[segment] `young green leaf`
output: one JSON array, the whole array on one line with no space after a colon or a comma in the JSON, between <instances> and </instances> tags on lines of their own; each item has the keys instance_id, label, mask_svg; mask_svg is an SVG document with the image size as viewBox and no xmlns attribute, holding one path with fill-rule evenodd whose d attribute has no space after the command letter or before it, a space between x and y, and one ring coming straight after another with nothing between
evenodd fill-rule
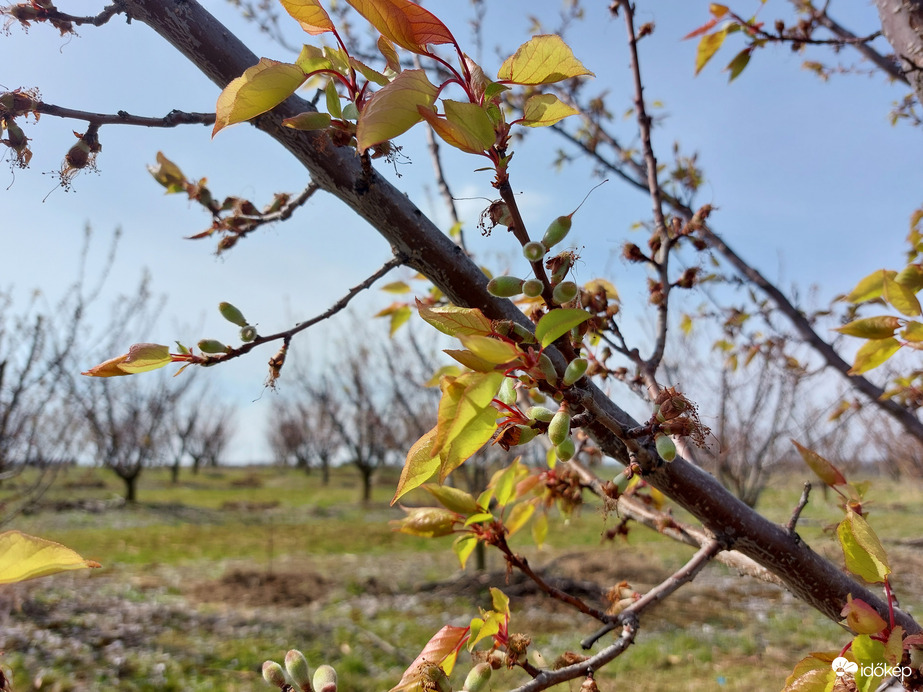
<instances>
[{"instance_id":1,"label":"young green leaf","mask_svg":"<svg viewBox=\"0 0 923 692\"><path fill-rule=\"evenodd\" d=\"M543 127L552 125L569 116L579 114L578 110L562 102L554 94L542 94L529 97L523 109L523 117L518 123L530 127Z\"/></svg>"},{"instance_id":2,"label":"young green leaf","mask_svg":"<svg viewBox=\"0 0 923 692\"><path fill-rule=\"evenodd\" d=\"M405 132L422 119L418 107L431 108L439 90L430 83L423 70L404 70L392 82L375 93L362 110L358 121L356 134L359 153L363 153L370 147L398 136Z\"/></svg>"},{"instance_id":3,"label":"young green leaf","mask_svg":"<svg viewBox=\"0 0 923 692\"><path fill-rule=\"evenodd\" d=\"M420 316L431 325L443 333L452 336L456 336L468 334L477 334L486 335L492 332L492 322L476 308L465 308L454 306L429 307L417 300L417 306Z\"/></svg>"},{"instance_id":4,"label":"young green leaf","mask_svg":"<svg viewBox=\"0 0 923 692\"><path fill-rule=\"evenodd\" d=\"M282 124L283 126L302 131L309 131L326 129L330 125L331 117L328 113L324 113L312 111L307 111L290 118L283 119Z\"/></svg>"},{"instance_id":5,"label":"young green leaf","mask_svg":"<svg viewBox=\"0 0 923 692\"><path fill-rule=\"evenodd\" d=\"M543 349L574 327L589 319L592 315L584 310L575 308L552 310L541 317L536 326L535 333L536 337L540 342Z\"/></svg>"},{"instance_id":6,"label":"young green leaf","mask_svg":"<svg viewBox=\"0 0 923 692\"><path fill-rule=\"evenodd\" d=\"M495 143L496 137L491 121L484 109L477 104L444 100L445 118L439 117L435 111L430 108L420 107L419 113L442 139L451 146L467 153L478 154L483 153Z\"/></svg>"},{"instance_id":7,"label":"young green leaf","mask_svg":"<svg viewBox=\"0 0 923 692\"><path fill-rule=\"evenodd\" d=\"M473 371L486 373L494 371L497 368L495 364L476 355L472 351L457 349L445 349L443 352Z\"/></svg>"},{"instance_id":8,"label":"young green leaf","mask_svg":"<svg viewBox=\"0 0 923 692\"><path fill-rule=\"evenodd\" d=\"M837 535L844 553L846 568L866 581L872 583L882 583L891 572L886 554L877 536L864 518L852 510L847 510L846 517L837 525Z\"/></svg>"},{"instance_id":9,"label":"young green leaf","mask_svg":"<svg viewBox=\"0 0 923 692\"><path fill-rule=\"evenodd\" d=\"M744 70L747 66L750 60L752 51L748 48L739 52L725 68L729 73L729 82L734 81Z\"/></svg>"},{"instance_id":10,"label":"young green leaf","mask_svg":"<svg viewBox=\"0 0 923 692\"><path fill-rule=\"evenodd\" d=\"M70 570L101 567L100 563L85 559L74 551L58 543L26 534L15 530L0 533L0 584L14 583Z\"/></svg>"},{"instance_id":11,"label":"young green leaf","mask_svg":"<svg viewBox=\"0 0 923 692\"><path fill-rule=\"evenodd\" d=\"M432 454L433 444L438 428L433 428L412 445L407 455L395 493L390 503L393 506L404 494L426 482L434 475L439 467L440 461L438 454Z\"/></svg>"},{"instance_id":12,"label":"young green leaf","mask_svg":"<svg viewBox=\"0 0 923 692\"><path fill-rule=\"evenodd\" d=\"M474 534L466 533L457 537L453 543L452 549L459 561L461 568L465 568L467 561L477 544L477 538Z\"/></svg>"},{"instance_id":13,"label":"young green leaf","mask_svg":"<svg viewBox=\"0 0 923 692\"><path fill-rule=\"evenodd\" d=\"M520 502L513 506L508 517L504 522L504 527L507 529L509 537L513 535L526 525L531 518L535 511L535 505L530 502Z\"/></svg>"},{"instance_id":14,"label":"young green leaf","mask_svg":"<svg viewBox=\"0 0 923 692\"><path fill-rule=\"evenodd\" d=\"M180 168L174 163L165 157L162 152L158 152L156 156L157 166L148 165L148 170L158 183L165 187L168 193L184 192L186 179Z\"/></svg>"},{"instance_id":15,"label":"young green leaf","mask_svg":"<svg viewBox=\"0 0 923 692\"><path fill-rule=\"evenodd\" d=\"M466 516L473 514L479 510L478 504L473 496L457 488L432 484L426 484L421 486L436 498L435 499L447 509Z\"/></svg>"},{"instance_id":16,"label":"young green leaf","mask_svg":"<svg viewBox=\"0 0 923 692\"><path fill-rule=\"evenodd\" d=\"M535 85L556 83L576 76L594 76L573 54L571 49L559 35L539 35L520 46L516 53L505 60L498 73L498 81L526 85Z\"/></svg>"},{"instance_id":17,"label":"young green leaf","mask_svg":"<svg viewBox=\"0 0 923 692\"><path fill-rule=\"evenodd\" d=\"M216 120L213 130L212 136L229 125L245 121L272 109L295 92L306 79L305 73L300 66L261 58L258 64L246 70L243 75L229 83L219 96L216 106Z\"/></svg>"},{"instance_id":18,"label":"young green leaf","mask_svg":"<svg viewBox=\"0 0 923 692\"><path fill-rule=\"evenodd\" d=\"M460 335L459 339L465 347L481 359L496 365L506 364L520 359L523 354L514 343L509 342L482 335Z\"/></svg>"}]
</instances>

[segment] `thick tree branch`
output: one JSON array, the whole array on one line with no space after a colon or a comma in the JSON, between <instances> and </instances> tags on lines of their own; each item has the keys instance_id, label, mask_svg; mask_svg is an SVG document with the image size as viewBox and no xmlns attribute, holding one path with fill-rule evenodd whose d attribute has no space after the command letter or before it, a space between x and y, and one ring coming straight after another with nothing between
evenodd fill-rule
<instances>
[{"instance_id":1,"label":"thick tree branch","mask_svg":"<svg viewBox=\"0 0 923 692\"><path fill-rule=\"evenodd\" d=\"M875 0L884 34L897 55L903 75L915 92L919 102L923 104L923 0Z\"/></svg>"},{"instance_id":2,"label":"thick tree branch","mask_svg":"<svg viewBox=\"0 0 923 692\"><path fill-rule=\"evenodd\" d=\"M491 319L511 319L529 327L530 321L509 301L491 297L486 290L486 277L457 245L436 228L406 196L373 172L369 187L356 188L363 171L352 149L334 147L324 134L301 133L281 126L281 120L311 108L306 101L293 97L254 122L300 160L323 189L329 190L374 227L410 265L433 281L455 305L480 308ZM887 603L772 522L764 518L732 496L714 478L679 457L674 462L651 468L645 479L699 519L712 534L734 539L734 547L777 574L794 594L836 621L848 594L864 600L887 618ZM190 59L204 73L222 88L258 60L240 41L193 0L123 0L133 18L148 25ZM604 453L627 463L628 452L624 444L616 439L609 427L625 429L639 425L592 383L581 383L579 388L593 404L599 418L589 427ZM896 621L909 632L920 632L920 626L906 613L898 612ZM545 350L562 373L565 365L563 356L552 347ZM656 458L653 447L644 449L647 455Z\"/></svg>"}]
</instances>

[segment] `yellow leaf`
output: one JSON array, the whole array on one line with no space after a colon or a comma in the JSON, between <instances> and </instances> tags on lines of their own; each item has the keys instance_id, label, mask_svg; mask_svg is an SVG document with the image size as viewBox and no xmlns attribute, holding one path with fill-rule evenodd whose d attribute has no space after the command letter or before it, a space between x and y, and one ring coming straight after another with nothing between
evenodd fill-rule
<instances>
[{"instance_id":1,"label":"yellow leaf","mask_svg":"<svg viewBox=\"0 0 923 692\"><path fill-rule=\"evenodd\" d=\"M505 364L519 359L523 354L514 343L509 342L482 335L462 335L459 339L465 347L481 359L496 365Z\"/></svg>"},{"instance_id":2,"label":"yellow leaf","mask_svg":"<svg viewBox=\"0 0 923 692\"><path fill-rule=\"evenodd\" d=\"M853 321L833 330L843 334L868 339L882 339L891 337L901 324L901 320L894 316L881 315L877 316L859 319Z\"/></svg>"},{"instance_id":3,"label":"yellow leaf","mask_svg":"<svg viewBox=\"0 0 923 692\"><path fill-rule=\"evenodd\" d=\"M863 278L845 298L847 302L856 304L872 300L881 296L885 277L889 276L893 277L896 276L896 272L885 270L879 270Z\"/></svg>"},{"instance_id":4,"label":"yellow leaf","mask_svg":"<svg viewBox=\"0 0 923 692\"><path fill-rule=\"evenodd\" d=\"M418 109L422 107L431 108L438 92L436 87L430 83L423 70L404 70L392 82L375 93L362 110L358 121L356 134L360 154L370 147L398 136L405 132L422 119Z\"/></svg>"},{"instance_id":5,"label":"yellow leaf","mask_svg":"<svg viewBox=\"0 0 923 692\"><path fill-rule=\"evenodd\" d=\"M883 283L883 298L902 314L907 316L914 317L921 315L921 306L913 291L904 284L900 283L894 278L885 276Z\"/></svg>"},{"instance_id":6,"label":"yellow leaf","mask_svg":"<svg viewBox=\"0 0 923 692\"><path fill-rule=\"evenodd\" d=\"M845 518L837 525L837 535L843 550L847 569L870 583L881 583L891 573L886 554L877 536L864 518L852 510L848 510Z\"/></svg>"},{"instance_id":7,"label":"yellow leaf","mask_svg":"<svg viewBox=\"0 0 923 692\"><path fill-rule=\"evenodd\" d=\"M398 499L411 490L423 484L433 476L439 466L439 457L431 452L437 429L433 428L413 444L407 455L395 493L390 504L394 505Z\"/></svg>"},{"instance_id":8,"label":"yellow leaf","mask_svg":"<svg viewBox=\"0 0 923 692\"><path fill-rule=\"evenodd\" d=\"M503 524L508 531L508 535L511 536L525 526L534 513L535 509L535 504L522 502L513 506L508 517Z\"/></svg>"},{"instance_id":9,"label":"yellow leaf","mask_svg":"<svg viewBox=\"0 0 923 692\"><path fill-rule=\"evenodd\" d=\"M334 29L334 25L318 0L280 0L283 7L290 15L298 21L304 31L312 35L317 35Z\"/></svg>"},{"instance_id":10,"label":"yellow leaf","mask_svg":"<svg viewBox=\"0 0 923 692\"><path fill-rule=\"evenodd\" d=\"M518 123L531 127L542 127L552 125L569 116L579 114L578 110L562 102L554 94L542 94L530 97L525 104L523 111L523 119Z\"/></svg>"},{"instance_id":11,"label":"yellow leaf","mask_svg":"<svg viewBox=\"0 0 923 692\"><path fill-rule=\"evenodd\" d=\"M573 54L571 49L559 35L538 35L519 47L515 54L504 61L498 73L498 81L526 85L552 84L570 78L580 76L594 76Z\"/></svg>"},{"instance_id":12,"label":"yellow leaf","mask_svg":"<svg viewBox=\"0 0 923 692\"><path fill-rule=\"evenodd\" d=\"M13 530L0 534L0 584L19 582L64 571L87 568L100 568L100 564L94 561L84 559L74 551L58 543Z\"/></svg>"},{"instance_id":13,"label":"yellow leaf","mask_svg":"<svg viewBox=\"0 0 923 692\"><path fill-rule=\"evenodd\" d=\"M901 334L906 341L915 342L919 342L923 341L923 324L915 321L908 321L905 326Z\"/></svg>"},{"instance_id":14,"label":"yellow leaf","mask_svg":"<svg viewBox=\"0 0 923 692\"><path fill-rule=\"evenodd\" d=\"M696 51L695 62L695 74L697 75L720 48L724 41L728 32L726 27L713 33L704 35L700 40Z\"/></svg>"},{"instance_id":15,"label":"yellow leaf","mask_svg":"<svg viewBox=\"0 0 923 692\"><path fill-rule=\"evenodd\" d=\"M484 109L478 104L466 103L444 100L445 118L440 117L430 108L420 108L420 114L441 138L450 145L464 152L477 154L482 153L495 143L496 137L492 124Z\"/></svg>"},{"instance_id":16,"label":"yellow leaf","mask_svg":"<svg viewBox=\"0 0 923 692\"><path fill-rule=\"evenodd\" d=\"M693 327L693 321L690 315L684 313L681 318L680 324L680 328L683 334L688 336L691 332Z\"/></svg>"},{"instance_id":17,"label":"yellow leaf","mask_svg":"<svg viewBox=\"0 0 923 692\"><path fill-rule=\"evenodd\" d=\"M479 334L486 335L492 331L491 321L475 308L464 308L452 305L437 307L428 307L417 299L418 312L422 318L441 332L450 336L456 336L464 334Z\"/></svg>"},{"instance_id":18,"label":"yellow leaf","mask_svg":"<svg viewBox=\"0 0 923 692\"><path fill-rule=\"evenodd\" d=\"M870 339L861 347L857 353L852 367L848 372L849 375L855 375L862 374L875 368L882 364L896 352L900 349L901 345L895 338L888 338L886 339Z\"/></svg>"},{"instance_id":19,"label":"yellow leaf","mask_svg":"<svg viewBox=\"0 0 923 692\"><path fill-rule=\"evenodd\" d=\"M301 67L265 58L261 58L258 64L246 70L243 75L229 83L219 96L216 106L216 120L213 130L212 136L229 125L245 121L270 110L294 93L305 80L306 76Z\"/></svg>"}]
</instances>

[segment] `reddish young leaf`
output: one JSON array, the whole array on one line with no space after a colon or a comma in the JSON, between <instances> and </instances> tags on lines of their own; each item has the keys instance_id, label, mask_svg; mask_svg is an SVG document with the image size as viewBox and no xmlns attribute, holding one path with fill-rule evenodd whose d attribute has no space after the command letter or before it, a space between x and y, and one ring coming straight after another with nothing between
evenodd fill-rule
<instances>
[{"instance_id":1,"label":"reddish young leaf","mask_svg":"<svg viewBox=\"0 0 923 692\"><path fill-rule=\"evenodd\" d=\"M713 17L704 24L683 37L683 40L687 40L699 36L708 32L718 23L718 17Z\"/></svg>"},{"instance_id":2,"label":"reddish young leaf","mask_svg":"<svg viewBox=\"0 0 923 692\"><path fill-rule=\"evenodd\" d=\"M841 617L845 618L850 629L857 634L876 634L883 631L887 626L887 622L867 603L860 599L854 599L848 593L846 603L841 612Z\"/></svg>"},{"instance_id":3,"label":"reddish young leaf","mask_svg":"<svg viewBox=\"0 0 923 692\"><path fill-rule=\"evenodd\" d=\"M312 35L317 35L334 30L334 25L318 0L280 0L283 7L290 15L298 21L304 31Z\"/></svg>"},{"instance_id":4,"label":"reddish young leaf","mask_svg":"<svg viewBox=\"0 0 923 692\"><path fill-rule=\"evenodd\" d=\"M830 486L845 485L847 481L840 471L833 464L823 457L792 439L791 442L795 445L805 462L824 483Z\"/></svg>"},{"instance_id":5,"label":"reddish young leaf","mask_svg":"<svg viewBox=\"0 0 923 692\"><path fill-rule=\"evenodd\" d=\"M405 671L398 685L392 688L389 692L398 692L409 689L421 681L423 669L425 665L439 664L453 656L465 642L468 636L469 628L446 625L430 639L421 652Z\"/></svg>"},{"instance_id":6,"label":"reddish young leaf","mask_svg":"<svg viewBox=\"0 0 923 692\"><path fill-rule=\"evenodd\" d=\"M456 41L447 27L432 13L420 6L408 0L347 0L349 4L368 20L382 35L392 42L414 53L423 54L429 53L425 46L452 43Z\"/></svg>"},{"instance_id":7,"label":"reddish young leaf","mask_svg":"<svg viewBox=\"0 0 923 692\"><path fill-rule=\"evenodd\" d=\"M440 137L450 145L466 153L479 154L483 153L495 143L496 137L491 121L484 109L476 104L459 102L444 100L445 117L439 117L435 111L430 108L420 108L419 113Z\"/></svg>"},{"instance_id":8,"label":"reddish young leaf","mask_svg":"<svg viewBox=\"0 0 923 692\"><path fill-rule=\"evenodd\" d=\"M728 33L727 27L710 34L703 36L700 40L696 51L695 62L695 74L697 75L717 52L723 43Z\"/></svg>"}]
</instances>

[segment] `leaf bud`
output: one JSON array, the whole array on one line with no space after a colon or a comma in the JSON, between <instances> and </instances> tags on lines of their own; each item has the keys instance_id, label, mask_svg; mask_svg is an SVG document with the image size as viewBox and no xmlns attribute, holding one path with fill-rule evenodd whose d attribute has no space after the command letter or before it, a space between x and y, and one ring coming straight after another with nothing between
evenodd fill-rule
<instances>
[{"instance_id":1,"label":"leaf bud","mask_svg":"<svg viewBox=\"0 0 923 692\"><path fill-rule=\"evenodd\" d=\"M522 291L527 297L537 297L541 295L544 287L543 283L537 279L530 279L523 282Z\"/></svg>"},{"instance_id":2,"label":"leaf bud","mask_svg":"<svg viewBox=\"0 0 923 692\"><path fill-rule=\"evenodd\" d=\"M266 660L262 666L262 673L264 680L270 684L281 689L285 687L287 684L283 668L277 662Z\"/></svg>"},{"instance_id":3,"label":"leaf bud","mask_svg":"<svg viewBox=\"0 0 923 692\"><path fill-rule=\"evenodd\" d=\"M553 445L558 446L568 437L570 430L571 417L567 411L562 409L555 413L549 424L548 432L549 438Z\"/></svg>"},{"instance_id":4,"label":"leaf bud","mask_svg":"<svg viewBox=\"0 0 923 692\"><path fill-rule=\"evenodd\" d=\"M523 247L523 254L526 259L531 262L540 261L547 252L547 249L543 243L535 241L527 242Z\"/></svg>"},{"instance_id":5,"label":"leaf bud","mask_svg":"<svg viewBox=\"0 0 923 692\"><path fill-rule=\"evenodd\" d=\"M640 248L640 247L632 243L628 243L623 246L623 258L630 262L640 262L649 261Z\"/></svg>"},{"instance_id":6,"label":"leaf bud","mask_svg":"<svg viewBox=\"0 0 923 692\"><path fill-rule=\"evenodd\" d=\"M219 305L219 311L224 318L230 322L240 327L245 327L249 324L239 309L235 306L227 302L221 302Z\"/></svg>"},{"instance_id":7,"label":"leaf bud","mask_svg":"<svg viewBox=\"0 0 923 692\"><path fill-rule=\"evenodd\" d=\"M576 451L576 447L572 437L567 436L562 442L555 447L555 454L560 461L569 461L574 455Z\"/></svg>"},{"instance_id":8,"label":"leaf bud","mask_svg":"<svg viewBox=\"0 0 923 692\"><path fill-rule=\"evenodd\" d=\"M285 657L285 668L294 683L304 692L312 691L310 671L308 663L302 652L294 649L288 651Z\"/></svg>"},{"instance_id":9,"label":"leaf bud","mask_svg":"<svg viewBox=\"0 0 923 692\"><path fill-rule=\"evenodd\" d=\"M554 304L561 305L569 302L575 299L578 292L578 288L576 283L572 281L564 281L555 286L552 297Z\"/></svg>"},{"instance_id":10,"label":"leaf bud","mask_svg":"<svg viewBox=\"0 0 923 692\"><path fill-rule=\"evenodd\" d=\"M227 352L228 347L220 341L212 339L203 339L198 342L197 346L201 352L209 354L218 354Z\"/></svg>"},{"instance_id":11,"label":"leaf bud","mask_svg":"<svg viewBox=\"0 0 923 692\"><path fill-rule=\"evenodd\" d=\"M247 343L251 342L258 336L256 326L248 325L240 329L240 338L242 342Z\"/></svg>"},{"instance_id":12,"label":"leaf bud","mask_svg":"<svg viewBox=\"0 0 923 692\"><path fill-rule=\"evenodd\" d=\"M545 353L542 353L539 358L538 364L540 369L546 380L550 385L555 386L557 382L557 373L551 360Z\"/></svg>"},{"instance_id":13,"label":"leaf bud","mask_svg":"<svg viewBox=\"0 0 923 692\"><path fill-rule=\"evenodd\" d=\"M545 248L550 248L563 240L571 228L572 224L572 219L570 215L558 217L550 224L543 237L542 242Z\"/></svg>"},{"instance_id":14,"label":"leaf bud","mask_svg":"<svg viewBox=\"0 0 923 692\"><path fill-rule=\"evenodd\" d=\"M533 406L528 410L527 415L530 419L546 422L550 422L554 416L554 412L547 408L540 406Z\"/></svg>"},{"instance_id":15,"label":"leaf bud","mask_svg":"<svg viewBox=\"0 0 923 692\"><path fill-rule=\"evenodd\" d=\"M313 685L315 692L337 692L337 675L335 669L328 665L321 665L314 674L313 679Z\"/></svg>"},{"instance_id":16,"label":"leaf bud","mask_svg":"<svg viewBox=\"0 0 923 692\"><path fill-rule=\"evenodd\" d=\"M584 376L588 367L588 359L580 357L575 359L568 364L563 377L563 381L564 385L569 386L573 384Z\"/></svg>"},{"instance_id":17,"label":"leaf bud","mask_svg":"<svg viewBox=\"0 0 923 692\"><path fill-rule=\"evenodd\" d=\"M666 462L671 462L675 459L677 450L672 438L666 435L657 435L655 439L655 444L657 452L661 459Z\"/></svg>"},{"instance_id":18,"label":"leaf bud","mask_svg":"<svg viewBox=\"0 0 923 692\"><path fill-rule=\"evenodd\" d=\"M481 692L485 690L491 676L492 670L490 664L486 662L481 662L474 666L469 672L465 680L464 687L465 692Z\"/></svg>"},{"instance_id":19,"label":"leaf bud","mask_svg":"<svg viewBox=\"0 0 923 692\"><path fill-rule=\"evenodd\" d=\"M393 521L392 525L398 531L405 534L429 538L450 535L455 531L455 525L463 518L455 512L439 507L417 507L407 510L407 516L400 520Z\"/></svg>"},{"instance_id":20,"label":"leaf bud","mask_svg":"<svg viewBox=\"0 0 923 692\"><path fill-rule=\"evenodd\" d=\"M517 296L522 292L523 280L512 276L495 277L488 282L487 289L490 294L496 297L507 298Z\"/></svg>"}]
</instances>

